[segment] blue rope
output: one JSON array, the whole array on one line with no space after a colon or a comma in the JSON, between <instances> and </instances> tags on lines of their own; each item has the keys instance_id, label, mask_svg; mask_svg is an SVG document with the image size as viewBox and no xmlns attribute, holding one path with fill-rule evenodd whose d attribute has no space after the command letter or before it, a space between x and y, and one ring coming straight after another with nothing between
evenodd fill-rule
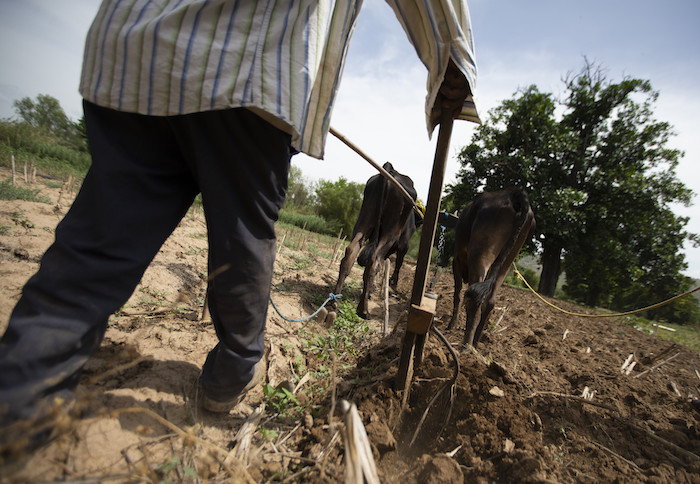
<instances>
[{"instance_id":1,"label":"blue rope","mask_svg":"<svg viewBox=\"0 0 700 484\"><path fill-rule=\"evenodd\" d=\"M331 301L337 301L342 295L340 294L336 295L331 292L325 302L311 315L302 319L297 320L288 318L283 315L276 306L270 294L270 302L277 313L281 317L286 321L291 322L303 322L312 318L318 314L320 310L324 308L327 303Z\"/></svg>"}]
</instances>

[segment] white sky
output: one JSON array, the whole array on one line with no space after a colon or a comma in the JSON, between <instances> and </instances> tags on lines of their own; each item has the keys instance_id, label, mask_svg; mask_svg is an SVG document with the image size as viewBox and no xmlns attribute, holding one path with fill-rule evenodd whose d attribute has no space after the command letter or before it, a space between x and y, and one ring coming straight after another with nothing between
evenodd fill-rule
<instances>
[{"instance_id":1,"label":"white sky","mask_svg":"<svg viewBox=\"0 0 700 484\"><path fill-rule=\"evenodd\" d=\"M473 0L469 1L479 73L476 87L477 105L482 117L521 87L534 84L543 92L561 93L562 79L568 72L579 72L586 58L605 67L608 78L617 82L625 76L648 79L660 94L655 111L657 119L670 122L677 134L668 145L686 152L676 174L686 185L700 195L700 81L700 30L696 25L700 15L700 3L695 0L669 0L662 2L647 0ZM437 133L429 141L424 116L426 72L388 6L382 0L365 0L351 45L345 70L331 124L379 163L391 161L397 169L413 178L420 198L426 201ZM82 114L80 97L77 93L85 34L98 7L99 0L0 0L0 117L14 116L13 100L45 93L57 98L70 118L78 119ZM292 160L309 180L344 178L363 183L374 173L372 167L329 134L324 161L298 155ZM452 182L459 167L454 155L471 140L475 124L457 121L454 128L445 184ZM688 275L700 279L700 248L686 247ZM700 208L679 206L677 213L689 217L688 231L700 234Z\"/></svg>"}]
</instances>

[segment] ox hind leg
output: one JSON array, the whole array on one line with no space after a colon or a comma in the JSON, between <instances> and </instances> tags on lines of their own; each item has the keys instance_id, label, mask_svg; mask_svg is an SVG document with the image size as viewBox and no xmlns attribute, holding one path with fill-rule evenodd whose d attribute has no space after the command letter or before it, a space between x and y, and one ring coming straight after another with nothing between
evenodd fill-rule
<instances>
[{"instance_id":1,"label":"ox hind leg","mask_svg":"<svg viewBox=\"0 0 700 484\"><path fill-rule=\"evenodd\" d=\"M485 320L484 315L487 319L490 310L487 311L491 296L490 294L485 303L480 305L470 296L465 297L465 305L467 314L463 344L475 346L476 342L478 341L477 334L481 334L482 327ZM475 283L484 281L488 271L486 267L480 266L470 274L469 285ZM477 265L473 263L472 266Z\"/></svg>"},{"instance_id":2,"label":"ox hind leg","mask_svg":"<svg viewBox=\"0 0 700 484\"><path fill-rule=\"evenodd\" d=\"M363 319L369 319L368 300L373 289L374 279L381 263L385 258L392 245L392 243L380 242L375 250L371 255L370 261L366 266L363 275L363 292L357 307L356 313Z\"/></svg>"},{"instance_id":3,"label":"ox hind leg","mask_svg":"<svg viewBox=\"0 0 700 484\"><path fill-rule=\"evenodd\" d=\"M451 318L446 330L450 330L454 327L458 320L462 301L462 291L463 279L462 270L459 263L459 259L456 255L453 260L454 293L453 298L453 310Z\"/></svg>"},{"instance_id":4,"label":"ox hind leg","mask_svg":"<svg viewBox=\"0 0 700 484\"><path fill-rule=\"evenodd\" d=\"M484 302L480 309L481 313L479 320L479 324L474 326L472 333L470 336L472 342L471 344L476 347L481 337L484 328L487 322L494 307L495 303L495 294L493 294L488 300Z\"/></svg>"},{"instance_id":5,"label":"ox hind leg","mask_svg":"<svg viewBox=\"0 0 700 484\"><path fill-rule=\"evenodd\" d=\"M399 250L396 254L395 266L394 270L390 279L390 285L393 289L397 289L399 274L401 267L403 263L406 252Z\"/></svg>"},{"instance_id":6,"label":"ox hind leg","mask_svg":"<svg viewBox=\"0 0 700 484\"><path fill-rule=\"evenodd\" d=\"M356 261L364 240L364 233L360 232L356 232L351 242L346 249L344 256L340 264L339 276L334 290L334 294L340 294L345 280L350 273L351 270Z\"/></svg>"}]
</instances>

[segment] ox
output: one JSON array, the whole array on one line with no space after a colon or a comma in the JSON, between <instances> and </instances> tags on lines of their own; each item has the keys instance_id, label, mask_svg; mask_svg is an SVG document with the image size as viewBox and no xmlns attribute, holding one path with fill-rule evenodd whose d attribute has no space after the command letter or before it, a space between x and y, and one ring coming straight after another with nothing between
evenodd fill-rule
<instances>
[{"instance_id":1,"label":"ox","mask_svg":"<svg viewBox=\"0 0 700 484\"><path fill-rule=\"evenodd\" d=\"M466 325L463 343L476 346L495 303L496 293L518 253L527 239L534 232L535 220L526 192L519 188L511 188L500 191L481 193L474 198L461 213L455 229L455 244L453 265L454 285L454 303L452 316L447 330L452 329L458 319L461 302L462 282L469 284L464 294L466 301ZM478 326L476 322L480 310Z\"/></svg>"},{"instance_id":2,"label":"ox","mask_svg":"<svg viewBox=\"0 0 700 484\"><path fill-rule=\"evenodd\" d=\"M397 283L401 266L409 245L409 240L422 220L420 216L412 214L413 207L397 188L380 174L373 176L367 181L358 218L354 227L351 241L341 262L339 274L334 293L339 294L344 282L356 260L361 266L365 267L363 278L363 291L356 313L364 319L368 319L368 299L373 286L373 281L381 262L396 252L396 265L390 281L393 288ZM388 161L383 166L404 188L415 201L417 196L412 180L396 171Z\"/></svg>"}]
</instances>

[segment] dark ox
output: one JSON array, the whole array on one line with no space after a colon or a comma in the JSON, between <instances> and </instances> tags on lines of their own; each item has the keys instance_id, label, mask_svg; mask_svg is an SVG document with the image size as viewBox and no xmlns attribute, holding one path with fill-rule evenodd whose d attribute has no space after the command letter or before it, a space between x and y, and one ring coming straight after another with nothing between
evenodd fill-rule
<instances>
[{"instance_id":1,"label":"dark ox","mask_svg":"<svg viewBox=\"0 0 700 484\"><path fill-rule=\"evenodd\" d=\"M455 245L453 265L454 285L454 307L448 330L452 328L457 321L461 304L461 291L463 281L469 285L465 292L466 324L463 343L476 346L495 303L496 293L505 278L509 268L527 239L534 232L535 220L526 192L519 188L511 188L500 191L480 193L470 202L461 214L455 229ZM476 322L480 311L478 326Z\"/></svg>"},{"instance_id":2,"label":"dark ox","mask_svg":"<svg viewBox=\"0 0 700 484\"><path fill-rule=\"evenodd\" d=\"M367 181L358 218L354 227L351 241L341 262L339 274L334 293L339 295L344 282L356 260L360 266L365 267L363 278L363 292L356 313L364 319L368 319L368 299L373 286L373 281L381 262L396 252L395 268L390 281L393 288L397 285L400 269L409 246L410 239L417 227L422 221L422 217L413 214L413 207L397 188L380 174L373 176ZM412 180L396 171L388 161L383 166L404 188L415 201L417 196Z\"/></svg>"}]
</instances>

